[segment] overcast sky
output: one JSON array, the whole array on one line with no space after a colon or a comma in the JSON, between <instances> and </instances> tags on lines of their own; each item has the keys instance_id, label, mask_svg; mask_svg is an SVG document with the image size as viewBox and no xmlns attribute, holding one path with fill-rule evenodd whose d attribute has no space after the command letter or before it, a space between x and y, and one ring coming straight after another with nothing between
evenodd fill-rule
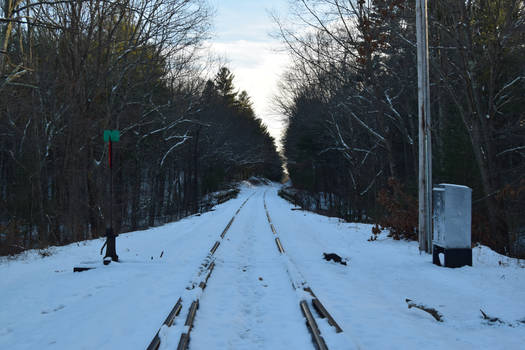
<instances>
[{"instance_id":1,"label":"overcast sky","mask_svg":"<svg viewBox=\"0 0 525 350\"><path fill-rule=\"evenodd\" d=\"M288 61L286 53L276 52L281 46L279 40L270 37L269 33L274 32L276 28L267 11L276 11L281 14L285 14L288 8L287 0L210 0L216 11L211 47L215 54L227 59L226 64L235 75L234 84L239 90L246 90L252 99L257 116L263 120L272 136L277 140L281 135L283 128L283 117L275 114L271 105L271 98L277 91L277 82Z\"/></svg>"}]
</instances>

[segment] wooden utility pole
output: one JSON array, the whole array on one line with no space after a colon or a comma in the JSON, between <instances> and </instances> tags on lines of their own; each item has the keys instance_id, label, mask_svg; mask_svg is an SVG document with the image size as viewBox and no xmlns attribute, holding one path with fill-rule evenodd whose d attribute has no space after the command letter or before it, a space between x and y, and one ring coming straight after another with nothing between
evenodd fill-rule
<instances>
[{"instance_id":1,"label":"wooden utility pole","mask_svg":"<svg viewBox=\"0 0 525 350\"><path fill-rule=\"evenodd\" d=\"M430 109L429 74L428 57L428 36L427 13L427 0L416 0L416 8L417 48L418 80L418 101L419 145L419 247L420 251L425 251L431 254L432 246L432 234L431 236L432 224L431 216L432 208L432 163L431 140Z\"/></svg>"}]
</instances>

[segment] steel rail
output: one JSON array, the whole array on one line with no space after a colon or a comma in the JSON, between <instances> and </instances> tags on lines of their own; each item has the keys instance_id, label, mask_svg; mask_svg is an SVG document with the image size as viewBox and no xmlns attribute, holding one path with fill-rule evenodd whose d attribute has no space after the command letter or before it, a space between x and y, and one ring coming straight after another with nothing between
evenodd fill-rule
<instances>
[{"instance_id":1,"label":"steel rail","mask_svg":"<svg viewBox=\"0 0 525 350\"><path fill-rule=\"evenodd\" d=\"M342 328L341 328L323 305L319 299L314 293L306 281L295 281L289 270L287 269L293 288L296 289L301 288L312 296L311 302L313 307L321 318L326 318L329 324L334 327L337 333L343 332ZM312 339L318 350L326 350L328 349L315 320L312 315L306 299L302 298L300 302L300 307L306 320L308 330L309 330L312 336ZM281 254L285 254L285 252L276 229L272 222L265 199L266 192L263 199L266 214L269 224L274 235L277 236L275 239L278 249Z\"/></svg>"},{"instance_id":2,"label":"steel rail","mask_svg":"<svg viewBox=\"0 0 525 350\"><path fill-rule=\"evenodd\" d=\"M230 228L235 218L248 201L253 195L253 194L247 198L237 210L220 235L220 240L215 242L210 251L202 263L197 273L197 279L204 273L206 273L205 277L200 282L198 286L203 292L206 287L207 283L215 267L215 263L213 260L213 256L217 250L222 240ZM195 316L199 304L199 300L198 298L192 302L186 322L186 326L189 326L188 331L181 334L181 336L177 349L187 349L190 338L190 334ZM180 296L177 302L168 315L161 328L165 325L168 327L172 326L176 318L180 313L182 309L182 299ZM160 328L155 335L146 350L158 350L161 340L159 336ZM185 288L188 290L194 289L196 285L193 282Z\"/></svg>"}]
</instances>

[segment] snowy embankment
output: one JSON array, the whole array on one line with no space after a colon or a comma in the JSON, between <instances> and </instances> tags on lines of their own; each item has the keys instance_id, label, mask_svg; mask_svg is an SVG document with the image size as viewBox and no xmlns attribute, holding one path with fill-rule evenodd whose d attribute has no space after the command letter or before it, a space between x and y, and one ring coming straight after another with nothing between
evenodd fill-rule
<instances>
[{"instance_id":1,"label":"snowy embankment","mask_svg":"<svg viewBox=\"0 0 525 350\"><path fill-rule=\"evenodd\" d=\"M145 349L175 302L182 296L209 250L242 202L252 196L236 218L215 255L216 266L200 299L200 305L191 335L190 349L314 349L286 270L290 263L296 267L344 331L337 335L325 320L317 319L329 349L519 349L525 342L525 303L525 270L517 261L503 257L484 247L473 249L473 267L447 269L432 265L430 255L420 255L416 242L394 241L382 234L377 241L369 242L371 225L343 223L335 219L292 209L292 205L277 196L277 186L245 187L237 198L216 207L214 211L157 228L122 235L117 238L117 252L122 262L105 267L100 264L99 250L103 241L97 240L55 248L52 256L43 258L33 251L15 260L1 260L0 265L0 349ZM264 192L269 213L286 252L286 258L278 254L265 214L263 200ZM407 309L406 298L438 310L443 316L443 322L437 322L430 314L415 308ZM179 334L174 334L184 323L186 317L182 314L162 337L176 346ZM348 259L347 266L322 260L324 252L338 254ZM72 268L86 262L98 264L98 269L73 274ZM482 318L480 309L490 316L499 318L502 322L490 322Z\"/></svg>"},{"instance_id":2,"label":"snowy embankment","mask_svg":"<svg viewBox=\"0 0 525 350\"><path fill-rule=\"evenodd\" d=\"M473 248L473 267L450 269L436 266L431 263L431 256L419 254L417 242L395 241L382 234L377 241L369 242L372 225L342 223L338 220L300 211L290 211L291 205L282 200L275 199L268 207L288 254L300 266L303 273L318 295L351 338L356 340L362 349L518 349L523 347L525 338L525 265L495 253L486 247ZM325 264L320 267L319 258L323 252L335 252L349 260L347 267L334 263ZM408 309L406 299L438 310L443 316L445 322L438 322L429 314L414 308ZM497 317L507 324L483 320L480 309L490 316Z\"/></svg>"}]
</instances>

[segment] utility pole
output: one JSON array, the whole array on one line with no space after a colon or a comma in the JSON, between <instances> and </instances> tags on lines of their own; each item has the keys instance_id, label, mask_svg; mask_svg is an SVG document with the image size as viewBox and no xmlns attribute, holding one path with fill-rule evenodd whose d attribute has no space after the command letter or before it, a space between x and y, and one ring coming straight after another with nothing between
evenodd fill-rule
<instances>
[{"instance_id":1,"label":"utility pole","mask_svg":"<svg viewBox=\"0 0 525 350\"><path fill-rule=\"evenodd\" d=\"M419 250L431 253L432 245L432 221L431 217L432 207L432 163L431 140L430 106L428 46L427 0L416 0L416 9L417 49L418 79L418 113L419 135L419 208Z\"/></svg>"}]
</instances>

